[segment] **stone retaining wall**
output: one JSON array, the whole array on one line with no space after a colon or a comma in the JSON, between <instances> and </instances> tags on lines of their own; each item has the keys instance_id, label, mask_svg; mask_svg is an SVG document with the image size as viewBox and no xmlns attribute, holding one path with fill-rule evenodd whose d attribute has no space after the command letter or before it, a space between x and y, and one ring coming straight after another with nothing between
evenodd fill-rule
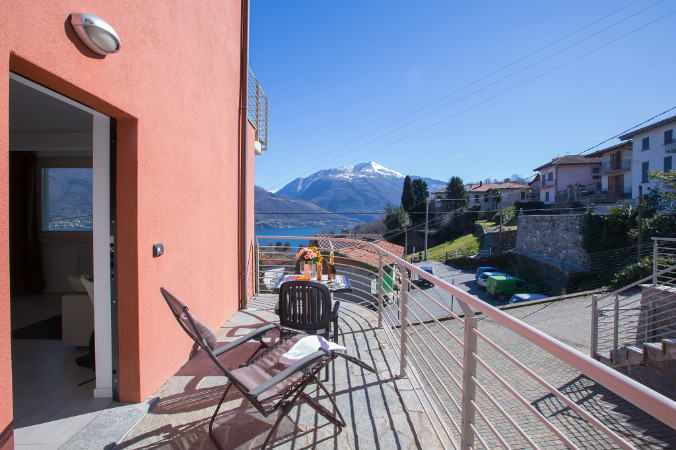
<instances>
[{"instance_id":1,"label":"stone retaining wall","mask_svg":"<svg viewBox=\"0 0 676 450\"><path fill-rule=\"evenodd\" d=\"M520 215L518 218L519 222L516 240L515 249L559 259L586 267L590 267L591 259L582 245L583 241L582 229L583 215Z\"/></svg>"}]
</instances>

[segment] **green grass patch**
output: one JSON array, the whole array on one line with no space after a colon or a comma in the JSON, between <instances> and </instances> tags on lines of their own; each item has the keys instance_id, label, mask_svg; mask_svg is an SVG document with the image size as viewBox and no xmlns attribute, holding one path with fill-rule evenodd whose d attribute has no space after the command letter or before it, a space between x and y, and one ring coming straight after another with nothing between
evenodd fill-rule
<instances>
[{"instance_id":1,"label":"green grass patch","mask_svg":"<svg viewBox=\"0 0 676 450\"><path fill-rule=\"evenodd\" d=\"M481 242L478 234L469 234L439 245L434 247L428 248L428 260L445 261L446 256L448 253L449 258L454 257L457 249L460 255L474 254L477 253ZM411 259L409 254L407 260Z\"/></svg>"}]
</instances>

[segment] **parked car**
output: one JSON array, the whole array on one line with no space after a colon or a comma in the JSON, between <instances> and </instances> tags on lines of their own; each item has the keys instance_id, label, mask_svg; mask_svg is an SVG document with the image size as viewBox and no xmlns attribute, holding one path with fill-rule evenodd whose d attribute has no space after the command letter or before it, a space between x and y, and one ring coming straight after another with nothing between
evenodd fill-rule
<instances>
[{"instance_id":1,"label":"parked car","mask_svg":"<svg viewBox=\"0 0 676 450\"><path fill-rule=\"evenodd\" d=\"M478 267L475 274L475 281L477 281L479 276L483 273L486 272L497 272L502 273L504 272L500 269L495 267L487 266L481 266L483 267Z\"/></svg>"},{"instance_id":2,"label":"parked car","mask_svg":"<svg viewBox=\"0 0 676 450\"><path fill-rule=\"evenodd\" d=\"M548 298L546 295L534 293L517 293L512 296L509 303L520 303L522 302L536 300L544 298Z\"/></svg>"},{"instance_id":3,"label":"parked car","mask_svg":"<svg viewBox=\"0 0 676 450\"><path fill-rule=\"evenodd\" d=\"M534 285L516 277L509 275L497 275L488 277L486 287L487 292L496 297L498 301L504 302L513 295L518 292L527 293L538 293L539 289Z\"/></svg>"},{"instance_id":4,"label":"parked car","mask_svg":"<svg viewBox=\"0 0 676 450\"><path fill-rule=\"evenodd\" d=\"M476 280L479 286L484 287L486 286L488 277L495 275L507 275L506 273L499 271L495 272L484 272L478 276L477 280Z\"/></svg>"},{"instance_id":5,"label":"parked car","mask_svg":"<svg viewBox=\"0 0 676 450\"><path fill-rule=\"evenodd\" d=\"M433 287L434 285L432 282L420 276L418 276L417 283L420 286L426 286ZM431 274L434 275L434 271L433 267L427 266L425 267L421 267L419 268Z\"/></svg>"}]
</instances>

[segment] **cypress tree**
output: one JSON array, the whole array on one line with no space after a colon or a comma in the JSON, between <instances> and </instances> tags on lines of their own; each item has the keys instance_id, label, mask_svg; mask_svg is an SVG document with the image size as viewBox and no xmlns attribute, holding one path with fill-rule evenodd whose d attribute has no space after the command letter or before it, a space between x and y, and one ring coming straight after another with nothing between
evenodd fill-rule
<instances>
[{"instance_id":1,"label":"cypress tree","mask_svg":"<svg viewBox=\"0 0 676 450\"><path fill-rule=\"evenodd\" d=\"M405 211L409 211L411 207L415 204L415 195L412 183L411 178L408 174L405 178L403 186L403 190L401 198L401 204L404 210Z\"/></svg>"}]
</instances>

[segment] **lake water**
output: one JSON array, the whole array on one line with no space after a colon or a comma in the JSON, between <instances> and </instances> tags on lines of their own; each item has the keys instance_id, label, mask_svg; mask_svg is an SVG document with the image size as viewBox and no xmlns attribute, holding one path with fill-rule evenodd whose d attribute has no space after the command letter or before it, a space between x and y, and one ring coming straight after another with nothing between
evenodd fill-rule
<instances>
[{"instance_id":1,"label":"lake water","mask_svg":"<svg viewBox=\"0 0 676 450\"><path fill-rule=\"evenodd\" d=\"M296 236L311 237L320 232L322 229L318 227L306 227L302 228L255 228L255 237L262 236ZM281 241L284 243L289 242L292 246L307 245L308 243L308 239L291 239L269 238L259 239L259 243L266 246L270 240L274 242Z\"/></svg>"}]
</instances>

